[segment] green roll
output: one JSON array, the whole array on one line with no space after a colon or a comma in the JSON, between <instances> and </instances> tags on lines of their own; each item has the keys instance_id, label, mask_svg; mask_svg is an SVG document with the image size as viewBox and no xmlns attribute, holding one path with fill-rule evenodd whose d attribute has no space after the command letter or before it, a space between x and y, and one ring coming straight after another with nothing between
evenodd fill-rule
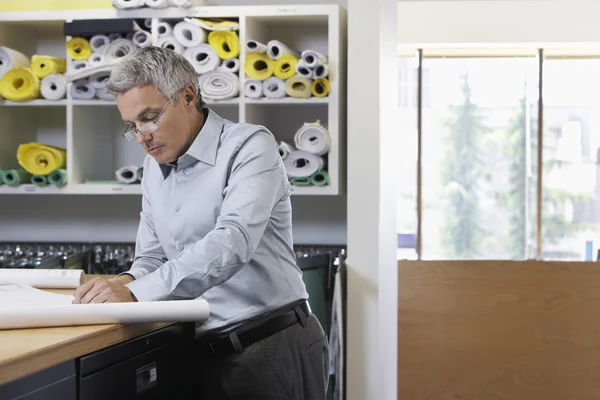
<instances>
[{"instance_id":1,"label":"green roll","mask_svg":"<svg viewBox=\"0 0 600 400\"><path fill-rule=\"evenodd\" d=\"M32 174L23 169L5 169L0 172L0 179L7 185L12 185L14 186L22 184L31 182Z\"/></svg>"},{"instance_id":2,"label":"green roll","mask_svg":"<svg viewBox=\"0 0 600 400\"><path fill-rule=\"evenodd\" d=\"M39 187L46 186L48 185L48 181L46 176L42 175L33 175L30 182Z\"/></svg>"},{"instance_id":3,"label":"green roll","mask_svg":"<svg viewBox=\"0 0 600 400\"><path fill-rule=\"evenodd\" d=\"M310 177L292 177L290 180L291 184L297 186L310 186L311 184Z\"/></svg>"},{"instance_id":4,"label":"green roll","mask_svg":"<svg viewBox=\"0 0 600 400\"><path fill-rule=\"evenodd\" d=\"M49 174L47 178L50 185L55 186L61 186L66 184L67 182L66 170L64 169L58 169L53 171Z\"/></svg>"},{"instance_id":5,"label":"green roll","mask_svg":"<svg viewBox=\"0 0 600 400\"><path fill-rule=\"evenodd\" d=\"M310 177L310 181L312 185L318 186L322 186L327 185L330 183L330 179L328 173L329 172L322 170L324 171L318 171L316 172Z\"/></svg>"}]
</instances>

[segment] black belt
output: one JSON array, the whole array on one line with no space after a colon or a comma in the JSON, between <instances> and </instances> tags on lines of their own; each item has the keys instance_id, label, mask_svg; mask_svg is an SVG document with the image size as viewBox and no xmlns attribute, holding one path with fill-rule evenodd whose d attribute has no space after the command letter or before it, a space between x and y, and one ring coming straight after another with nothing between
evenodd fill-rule
<instances>
[{"instance_id":1,"label":"black belt","mask_svg":"<svg viewBox=\"0 0 600 400\"><path fill-rule=\"evenodd\" d=\"M228 356L236 352L240 352L245 348L299 322L304 325L305 318L311 314L307 301L304 301L294 306L291 310L268 319L260 324L246 328L243 326L234 330L226 336L215 338L206 338L200 339L201 351L212 355L219 358ZM305 315L300 315L301 311Z\"/></svg>"}]
</instances>

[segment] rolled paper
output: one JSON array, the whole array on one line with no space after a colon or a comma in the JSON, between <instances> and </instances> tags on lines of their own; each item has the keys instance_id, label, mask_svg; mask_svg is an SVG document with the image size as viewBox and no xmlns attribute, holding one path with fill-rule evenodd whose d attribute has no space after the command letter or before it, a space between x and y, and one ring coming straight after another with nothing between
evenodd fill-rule
<instances>
[{"instance_id":1,"label":"rolled paper","mask_svg":"<svg viewBox=\"0 0 600 400\"><path fill-rule=\"evenodd\" d=\"M87 60L92 53L92 49L90 45L89 41L84 38L80 37L76 37L69 40L66 45L67 51L70 58L74 60Z\"/></svg>"},{"instance_id":2,"label":"rolled paper","mask_svg":"<svg viewBox=\"0 0 600 400\"><path fill-rule=\"evenodd\" d=\"M327 97L330 91L330 87L328 79L324 78L320 79L318 79L312 82L312 92L313 96L318 97Z\"/></svg>"},{"instance_id":3,"label":"rolled paper","mask_svg":"<svg viewBox=\"0 0 600 400\"><path fill-rule=\"evenodd\" d=\"M286 79L290 78L296 74L296 66L299 60L294 57L286 54L277 59L275 65L274 75L281 79Z\"/></svg>"},{"instance_id":4,"label":"rolled paper","mask_svg":"<svg viewBox=\"0 0 600 400\"><path fill-rule=\"evenodd\" d=\"M210 32L208 36L208 43L214 48L221 59L225 60L238 57L240 53L239 37L237 36L236 32L228 30L216 30Z\"/></svg>"},{"instance_id":5,"label":"rolled paper","mask_svg":"<svg viewBox=\"0 0 600 400\"><path fill-rule=\"evenodd\" d=\"M53 171L48 175L48 181L50 185L55 186L61 186L66 184L67 183L67 179L66 170L64 169L57 169Z\"/></svg>"},{"instance_id":6,"label":"rolled paper","mask_svg":"<svg viewBox=\"0 0 600 400\"><path fill-rule=\"evenodd\" d=\"M32 174L23 169L5 169L0 171L0 177L4 184L12 186L18 185L31 182Z\"/></svg>"},{"instance_id":7,"label":"rolled paper","mask_svg":"<svg viewBox=\"0 0 600 400\"><path fill-rule=\"evenodd\" d=\"M31 174L36 175L47 175L51 172L57 169L66 167L66 150L61 148L46 145L34 142L19 145L17 152L17 158L20 165Z\"/></svg>"},{"instance_id":8,"label":"rolled paper","mask_svg":"<svg viewBox=\"0 0 600 400\"><path fill-rule=\"evenodd\" d=\"M247 56L244 68L245 74L252 79L257 80L264 80L268 78L273 75L275 67L275 62L271 59L265 54L259 53L252 53L247 55Z\"/></svg>"},{"instance_id":9,"label":"rolled paper","mask_svg":"<svg viewBox=\"0 0 600 400\"><path fill-rule=\"evenodd\" d=\"M30 182L39 187L47 186L48 185L48 181L46 176L42 175L33 175Z\"/></svg>"},{"instance_id":10,"label":"rolled paper","mask_svg":"<svg viewBox=\"0 0 600 400\"><path fill-rule=\"evenodd\" d=\"M30 68L14 68L7 72L0 80L0 95L6 99L13 101L25 101L35 99L40 97L40 86L41 84L39 79Z\"/></svg>"},{"instance_id":11,"label":"rolled paper","mask_svg":"<svg viewBox=\"0 0 600 400\"><path fill-rule=\"evenodd\" d=\"M36 55L32 55L31 68L36 76L41 79L51 74L64 74L66 71L66 60L56 57Z\"/></svg>"},{"instance_id":12,"label":"rolled paper","mask_svg":"<svg viewBox=\"0 0 600 400\"><path fill-rule=\"evenodd\" d=\"M328 185L330 182L330 178L327 171L322 170L315 172L310 178L310 183L316 186L321 186Z\"/></svg>"}]
</instances>

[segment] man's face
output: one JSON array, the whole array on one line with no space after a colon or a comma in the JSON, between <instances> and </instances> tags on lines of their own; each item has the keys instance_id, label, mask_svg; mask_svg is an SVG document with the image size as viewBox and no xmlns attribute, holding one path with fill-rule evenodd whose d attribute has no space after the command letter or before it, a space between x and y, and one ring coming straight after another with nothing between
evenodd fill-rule
<instances>
[{"instance_id":1,"label":"man's face","mask_svg":"<svg viewBox=\"0 0 600 400\"><path fill-rule=\"evenodd\" d=\"M190 109L183 100L183 96L180 92L177 96L177 105L174 105L175 101L170 102L156 123L157 128L153 133L145 135L137 134L137 142L142 145L146 152L150 155L159 163L175 162L190 146L193 141L189 115ZM170 100L165 97L152 85L140 87L135 87L117 97L117 105L123 120L126 124L136 128L156 120L163 108Z\"/></svg>"}]
</instances>

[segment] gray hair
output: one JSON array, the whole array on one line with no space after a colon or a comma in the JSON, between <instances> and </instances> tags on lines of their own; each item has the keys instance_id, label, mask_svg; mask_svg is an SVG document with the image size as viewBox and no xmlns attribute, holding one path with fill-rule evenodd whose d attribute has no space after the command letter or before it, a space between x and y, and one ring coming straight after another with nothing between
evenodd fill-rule
<instances>
[{"instance_id":1,"label":"gray hair","mask_svg":"<svg viewBox=\"0 0 600 400\"><path fill-rule=\"evenodd\" d=\"M198 85L198 74L186 58L170 49L152 46L139 49L122 59L112 70L111 75L106 87L114 96L124 93L135 87L153 85L165 97L170 98L188 85L192 86L197 93L196 109L201 112L205 106ZM173 101L176 106L178 98L174 97Z\"/></svg>"}]
</instances>

